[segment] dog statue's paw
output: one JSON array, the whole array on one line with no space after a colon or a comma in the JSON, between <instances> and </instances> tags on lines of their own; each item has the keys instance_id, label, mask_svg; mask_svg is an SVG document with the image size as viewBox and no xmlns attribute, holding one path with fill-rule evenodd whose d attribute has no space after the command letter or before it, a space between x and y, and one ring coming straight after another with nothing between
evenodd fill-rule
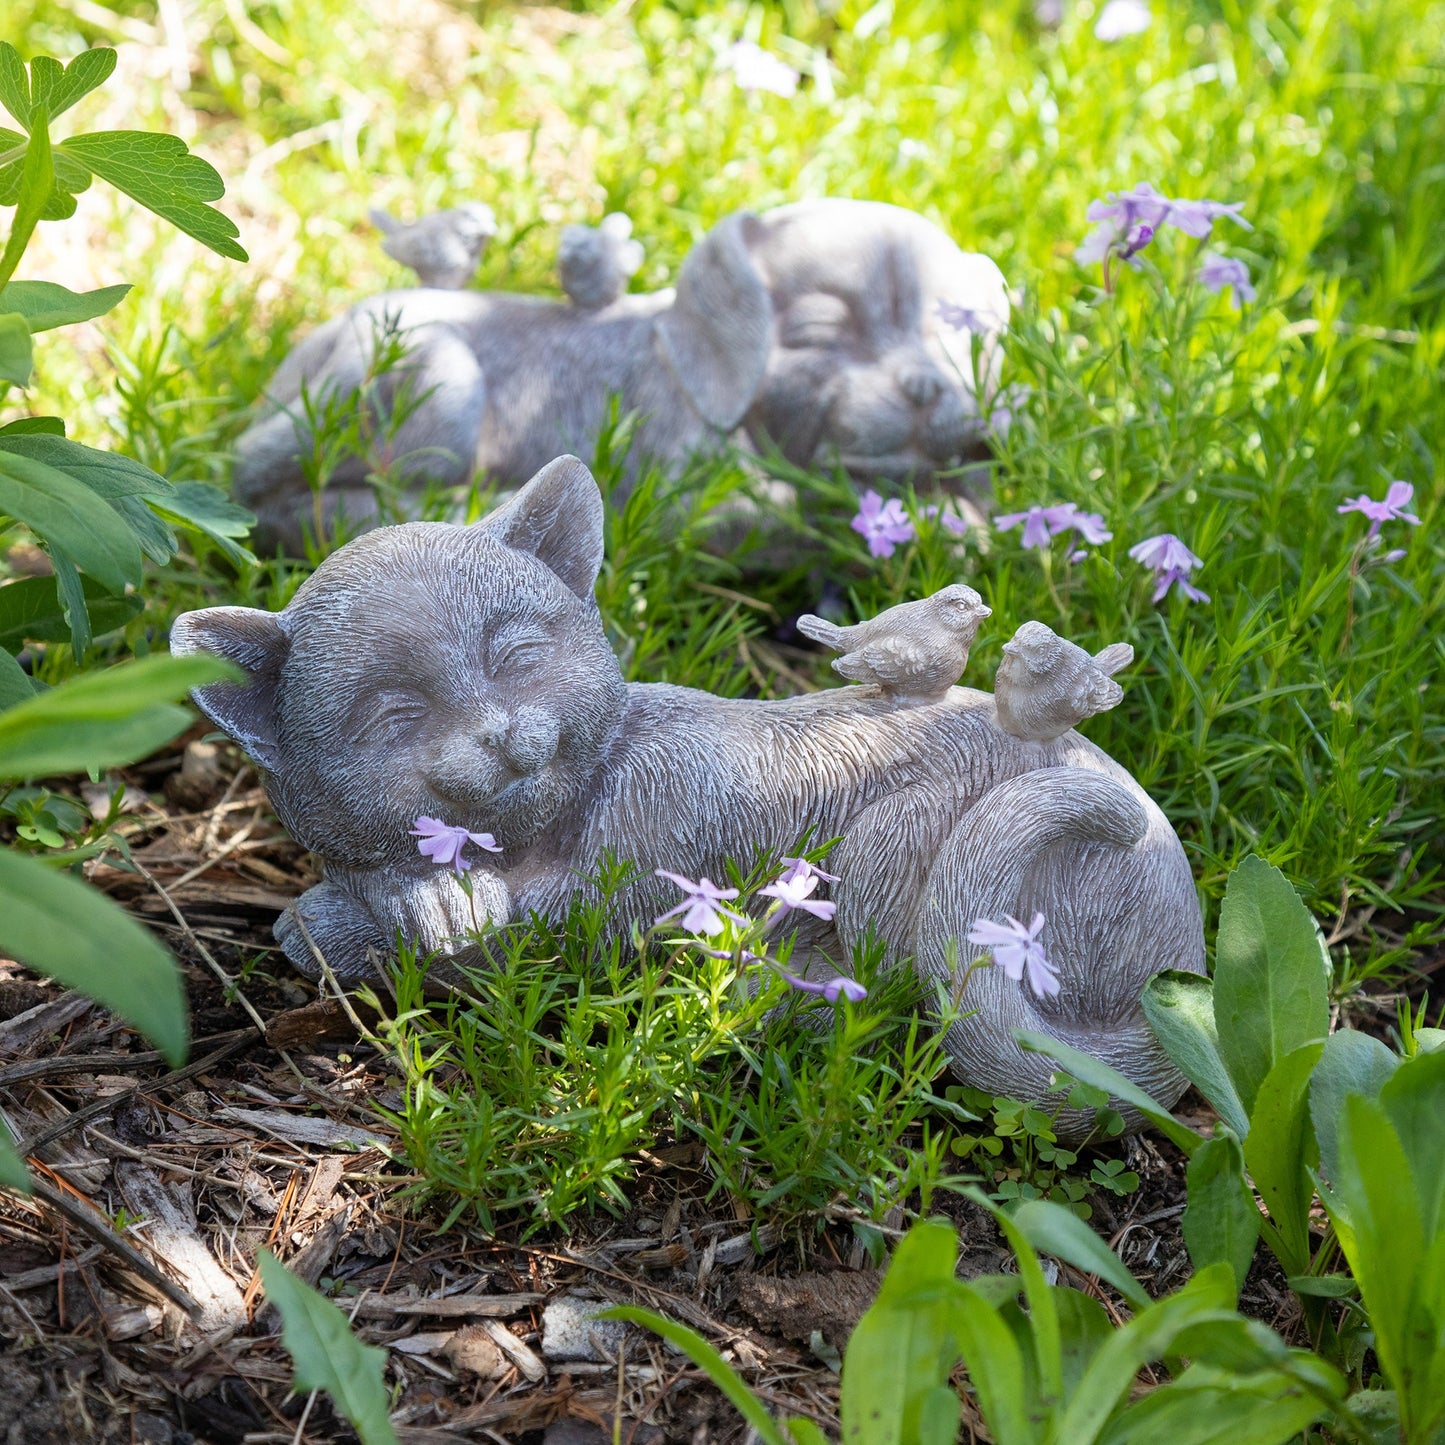
<instances>
[{"instance_id":1,"label":"dog statue's paw","mask_svg":"<svg viewBox=\"0 0 1445 1445\"><path fill-rule=\"evenodd\" d=\"M302 973L313 980L322 977L322 960L342 982L376 978L375 959L391 955L393 945L368 907L352 894L327 881L309 889L278 917L272 931L287 958Z\"/></svg>"}]
</instances>

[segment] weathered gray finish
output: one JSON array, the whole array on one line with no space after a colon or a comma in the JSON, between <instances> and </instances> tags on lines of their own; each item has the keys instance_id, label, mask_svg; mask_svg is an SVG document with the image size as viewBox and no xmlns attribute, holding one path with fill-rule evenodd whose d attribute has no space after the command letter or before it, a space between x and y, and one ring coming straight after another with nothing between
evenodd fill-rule
<instances>
[{"instance_id":1,"label":"weathered gray finish","mask_svg":"<svg viewBox=\"0 0 1445 1445\"><path fill-rule=\"evenodd\" d=\"M569 225L563 229L558 255L558 275L564 291L574 306L594 311L611 304L622 294L629 279L641 266L644 256L640 243L631 238L631 221L624 213L611 213L595 228L583 225Z\"/></svg>"},{"instance_id":2,"label":"weathered gray finish","mask_svg":"<svg viewBox=\"0 0 1445 1445\"><path fill-rule=\"evenodd\" d=\"M590 454L614 396L641 418L634 454L673 464L730 442L777 446L798 465L843 463L865 479L931 473L979 441L985 427L974 395L970 336L939 321L939 301L967 309L986 342L985 371L994 370L992 336L1006 324L1008 303L1003 277L991 260L964 252L924 217L894 206L850 200L818 200L724 218L688 255L674 291L624 295L596 309L520 294L422 289L383 292L319 327L290 354L268 387L262 413L237 442L234 496L258 513L263 540L296 546L314 507L298 460L310 447L301 401L303 382L313 399L354 392L366 379L378 336L393 322L411 348L407 363L379 383L380 402L388 407L402 376L423 402L390 442L391 460L407 475L455 485L480 470L504 486L518 486L561 451ZM322 508L361 523L375 518L377 505L362 458L351 458L332 476Z\"/></svg>"},{"instance_id":3,"label":"weathered gray finish","mask_svg":"<svg viewBox=\"0 0 1445 1445\"><path fill-rule=\"evenodd\" d=\"M602 498L584 465L562 457L487 519L469 528L421 522L373 530L327 558L281 614L227 606L182 615L171 634L174 652L215 651L244 667L250 681L202 688L197 701L262 766L278 817L324 864L325 881L305 893L276 927L286 954L308 974L316 965L297 918L342 978L369 974L368 950L388 953L398 928L426 949L450 950L472 925L472 907L450 872L420 858L408 830L420 814L493 835L502 848L471 871L479 917L561 916L604 849L640 864L641 877L620 895L613 925L621 930L677 901L654 868L722 878L725 859L751 859L758 847L794 855L802 838L843 837L828 861L837 913L831 926L811 919L804 943L843 964L870 925L926 973L947 975L950 949L965 963L980 952L964 939L974 919L1047 914L1046 944L1064 985L1058 998L1041 1002L997 969L981 970L967 986L977 1014L952 1028L949 1044L966 1079L1025 1099L1045 1092L1052 1065L1013 1044L1013 1026L1040 1028L1110 1061L1167 1102L1182 1089L1137 1007L1145 978L1160 968L1203 969L1202 922L1185 854L1165 818L1129 774L1075 732L1046 743L1022 741L1001 730L991 695L961 687L911 707L867 684L779 701L731 700L671 685L626 685L603 632L592 588L603 557Z\"/></svg>"},{"instance_id":4,"label":"weathered gray finish","mask_svg":"<svg viewBox=\"0 0 1445 1445\"><path fill-rule=\"evenodd\" d=\"M1057 738L1087 718L1117 705L1124 692L1111 676L1133 662L1133 646L1114 643L1092 656L1075 644L1061 638L1040 621L1024 622L1005 646L995 680L995 696L999 723L1008 734L1027 741L1044 742Z\"/></svg>"},{"instance_id":5,"label":"weathered gray finish","mask_svg":"<svg viewBox=\"0 0 1445 1445\"><path fill-rule=\"evenodd\" d=\"M402 223L380 207L370 210L370 219L383 233L383 249L389 256L414 270L425 287L459 290L471 280L490 240L496 233L496 219L490 207L481 203L467 203L458 207L424 216L410 224Z\"/></svg>"}]
</instances>

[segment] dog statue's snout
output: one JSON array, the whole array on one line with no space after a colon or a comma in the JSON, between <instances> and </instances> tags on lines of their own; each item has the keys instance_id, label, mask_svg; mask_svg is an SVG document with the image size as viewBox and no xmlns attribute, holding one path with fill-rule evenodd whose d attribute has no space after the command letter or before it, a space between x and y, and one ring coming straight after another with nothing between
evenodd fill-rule
<instances>
[{"instance_id":1,"label":"dog statue's snout","mask_svg":"<svg viewBox=\"0 0 1445 1445\"><path fill-rule=\"evenodd\" d=\"M944 383L936 368L929 364L910 364L901 368L898 377L898 385L904 396L916 407L923 408L932 406L943 392Z\"/></svg>"}]
</instances>

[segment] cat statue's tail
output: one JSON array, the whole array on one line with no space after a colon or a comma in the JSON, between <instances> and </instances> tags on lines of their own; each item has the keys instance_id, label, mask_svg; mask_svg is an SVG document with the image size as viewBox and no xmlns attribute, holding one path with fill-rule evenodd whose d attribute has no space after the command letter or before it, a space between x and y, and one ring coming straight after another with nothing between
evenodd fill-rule
<instances>
[{"instance_id":1,"label":"cat statue's tail","mask_svg":"<svg viewBox=\"0 0 1445 1445\"><path fill-rule=\"evenodd\" d=\"M918 971L951 980L950 957L960 970L988 950L966 940L975 920L1046 917L1041 939L1062 985L1057 996L1041 998L997 967L979 968L969 978L960 1003L972 1014L951 1026L946 1040L960 1079L988 1079L994 1092L1026 1100L1041 1099L1057 1066L1047 1055L1022 1050L1013 1039L1017 1028L1045 1033L1109 1063L1167 1106L1178 1098L1186 1082L1163 1053L1138 1002L1149 975L1168 967L1203 972L1204 946L1200 913L1184 851L1161 812L1136 785L1087 767L1061 767L1025 773L999 784L974 805L951 835L931 869L917 943ZM1060 1118L1066 1136L1088 1125L1086 1118Z\"/></svg>"}]
</instances>

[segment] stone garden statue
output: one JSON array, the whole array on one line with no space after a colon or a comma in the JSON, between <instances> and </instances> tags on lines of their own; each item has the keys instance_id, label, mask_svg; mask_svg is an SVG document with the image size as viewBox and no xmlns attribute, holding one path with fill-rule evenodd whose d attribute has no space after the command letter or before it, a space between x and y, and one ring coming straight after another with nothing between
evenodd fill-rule
<instances>
[{"instance_id":1,"label":"stone garden statue","mask_svg":"<svg viewBox=\"0 0 1445 1445\"><path fill-rule=\"evenodd\" d=\"M310 334L286 359L267 388L261 413L238 441L233 494L259 515L261 539L299 547L303 522L316 514L300 460L311 452L305 409L356 392L368 382L381 336L398 337L408 350L403 363L373 381L378 406L405 416L384 446L401 474L454 486L479 472L504 487L516 487L563 450L590 455L613 398L641 419L633 455L675 464L733 441L755 448L775 447L798 466L842 464L862 479L922 477L959 460L982 441L989 397L975 398L972 334L982 337L985 389L991 396L999 363L993 339L1006 323L1009 303L1003 277L992 260L960 250L940 229L912 211L878 203L827 198L725 217L687 255L674 290L626 295L621 290L641 254L614 216L597 229L568 228L561 259L569 300L428 286L372 296ZM421 253L434 281L446 270L433 254L464 252L455 274L469 274L476 256L453 234L461 210L393 231L386 242L393 255ZM366 459L352 455L335 469L322 500L323 518L341 509L352 524L367 524L378 513ZM468 232L484 245L485 226Z\"/></svg>"},{"instance_id":2,"label":"stone garden statue","mask_svg":"<svg viewBox=\"0 0 1445 1445\"><path fill-rule=\"evenodd\" d=\"M968 940L978 921L1045 917L1058 988L1035 993L1001 967L978 969L966 984L971 1016L951 1026L948 1044L960 1076L978 1087L1027 1100L1046 1093L1053 1064L1016 1046L1014 1028L1043 1030L1114 1065L1167 1103L1183 1089L1138 1007L1145 979L1164 967L1203 971L1203 928L1190 870L1172 827L1132 776L1067 724L1106 705L1121 651L1095 658L1050 634L1024 637L1028 663L1013 680L1016 735L989 693L953 685L987 607L963 585L826 637L872 681L783 700L733 700L667 684L625 684L601 623L593 588L603 557L603 500L587 468L566 456L546 466L502 507L471 527L421 521L374 529L327 557L281 613L223 606L181 615L172 633L173 652L214 651L244 669L247 681L200 688L198 705L259 764L279 819L322 860L324 878L277 921L277 937L295 966L315 977L318 951L342 979L371 978L399 932L446 961L465 960L475 923L562 916L605 850L641 870L614 900L617 931L676 902L675 889L654 871L724 878L724 863L841 836L827 860L831 917L802 917L792 966L816 979L837 976L870 926L925 974L946 978L985 950ZM468 831L480 846L467 898L452 872L419 856L414 830L425 817Z\"/></svg>"}]
</instances>

